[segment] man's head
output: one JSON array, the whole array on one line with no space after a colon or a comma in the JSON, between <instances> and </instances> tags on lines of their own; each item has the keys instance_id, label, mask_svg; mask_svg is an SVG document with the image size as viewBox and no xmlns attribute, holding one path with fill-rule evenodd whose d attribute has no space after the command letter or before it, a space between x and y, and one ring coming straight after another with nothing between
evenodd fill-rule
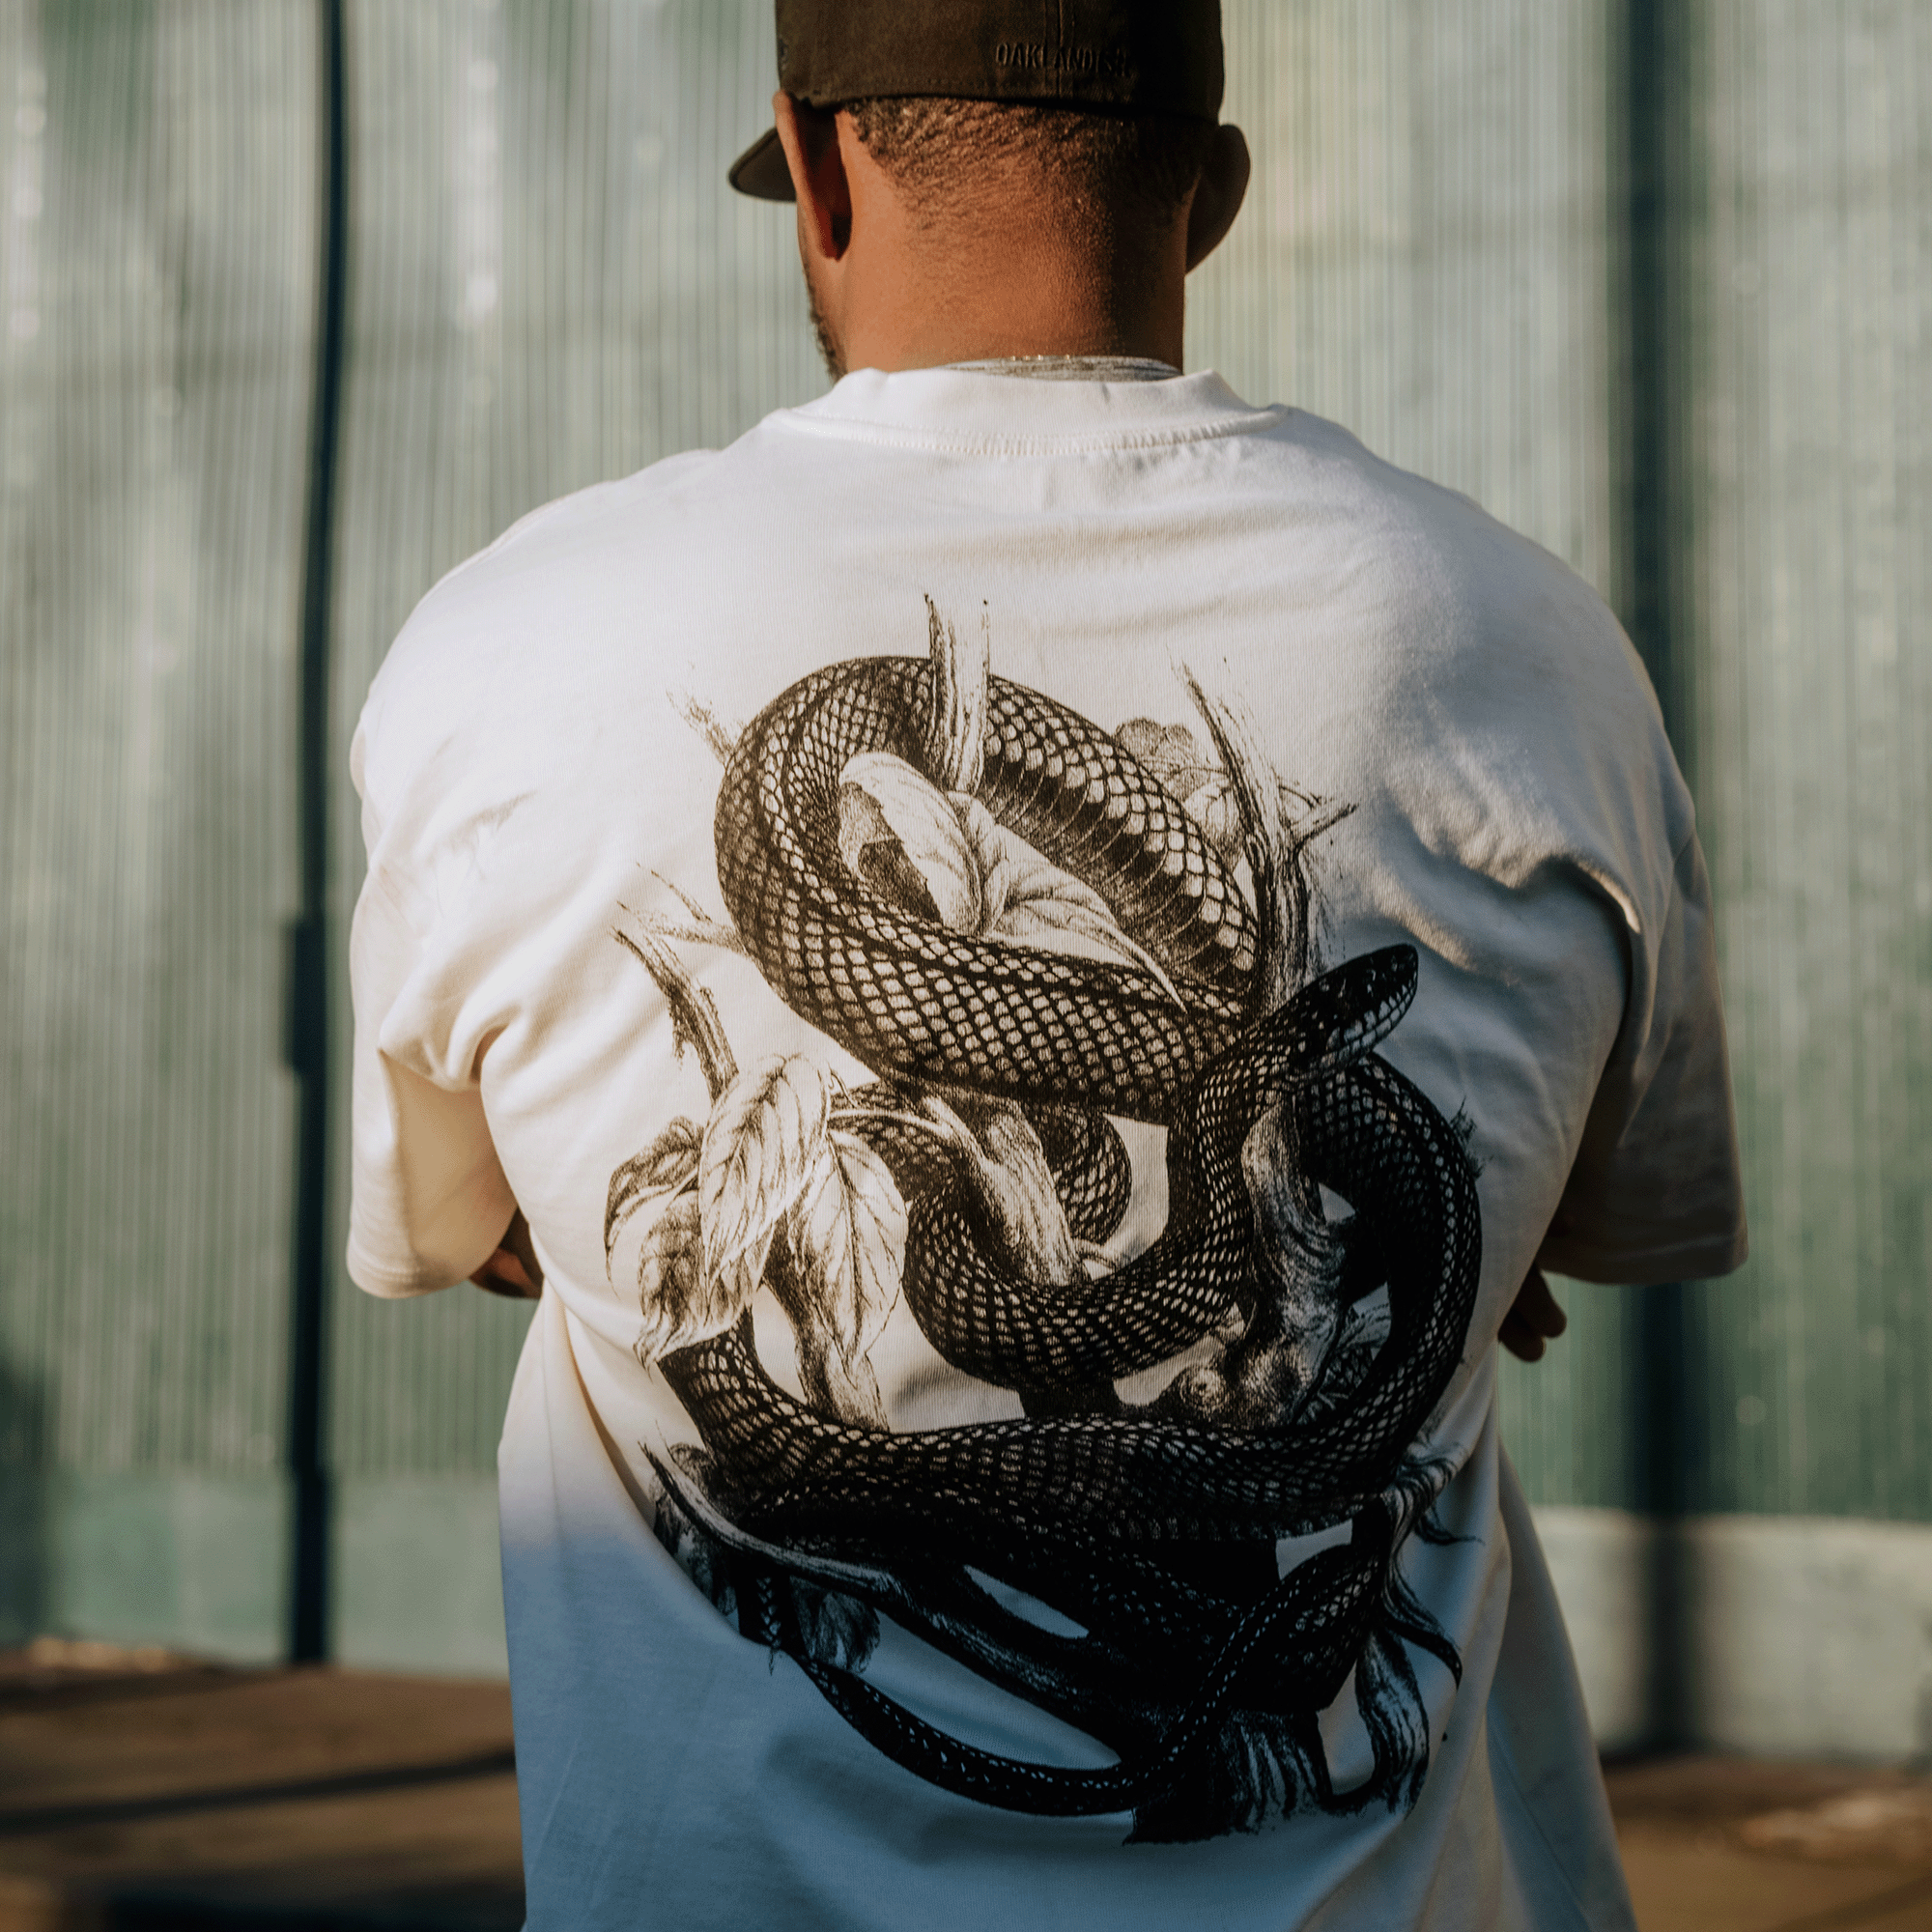
<instances>
[{"instance_id":1,"label":"man's head","mask_svg":"<svg viewBox=\"0 0 1932 1932\"><path fill-rule=\"evenodd\" d=\"M1179 361L1184 274L1218 243L1239 209L1249 165L1240 131L1218 126L1221 57L1217 0L933 0L915 14L882 0L779 0L780 75L775 128L733 166L732 182L746 193L797 201L800 250L828 365L896 368L998 355L1115 354Z\"/></svg>"}]
</instances>

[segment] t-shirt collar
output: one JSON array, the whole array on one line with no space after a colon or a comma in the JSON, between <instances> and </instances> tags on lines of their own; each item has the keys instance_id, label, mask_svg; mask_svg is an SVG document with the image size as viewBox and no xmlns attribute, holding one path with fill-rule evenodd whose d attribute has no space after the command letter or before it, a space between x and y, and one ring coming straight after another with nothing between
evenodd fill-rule
<instances>
[{"instance_id":1,"label":"t-shirt collar","mask_svg":"<svg viewBox=\"0 0 1932 1932\"><path fill-rule=\"evenodd\" d=\"M887 373L869 368L849 373L820 399L787 412L800 426L830 432L902 434L922 439L1022 440L1180 440L1259 431L1280 421L1287 411L1252 408L1213 371L1123 380L1081 376L1049 381L982 366L952 365Z\"/></svg>"}]
</instances>

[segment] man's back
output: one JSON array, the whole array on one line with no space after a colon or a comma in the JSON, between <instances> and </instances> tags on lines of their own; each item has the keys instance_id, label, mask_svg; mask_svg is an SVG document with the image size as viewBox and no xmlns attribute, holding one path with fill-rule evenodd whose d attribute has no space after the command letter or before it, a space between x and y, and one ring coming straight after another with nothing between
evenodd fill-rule
<instances>
[{"instance_id":1,"label":"man's back","mask_svg":"<svg viewBox=\"0 0 1932 1932\"><path fill-rule=\"evenodd\" d=\"M1494 1332L1536 1259L1601 1280L1720 1273L1742 1244L1700 859L1653 700L1614 622L1564 569L1455 497L1380 465L1329 424L1241 405L1216 379L1050 383L948 369L860 375L718 455L683 458L542 511L426 599L376 684L357 753L373 861L357 924L356 1279L381 1293L436 1288L475 1268L521 1204L547 1280L503 1436L505 1571L533 1924L1027 1924L1620 1923L1626 1911L1565 1643L1493 1428Z\"/></svg>"}]
</instances>

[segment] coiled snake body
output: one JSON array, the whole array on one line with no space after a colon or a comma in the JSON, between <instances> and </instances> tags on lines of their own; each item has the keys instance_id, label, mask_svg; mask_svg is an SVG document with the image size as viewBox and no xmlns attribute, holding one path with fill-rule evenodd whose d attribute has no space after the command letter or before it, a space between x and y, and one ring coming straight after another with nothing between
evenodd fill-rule
<instances>
[{"instance_id":1,"label":"coiled snake body","mask_svg":"<svg viewBox=\"0 0 1932 1932\"><path fill-rule=\"evenodd\" d=\"M1182 807L1107 733L1036 691L992 678L979 799L997 819L1099 894L1159 970L1035 952L950 931L856 878L838 850L838 790L851 758L883 750L920 765L933 673L919 660L872 658L829 667L784 692L747 728L726 768L715 818L720 886L748 951L786 1003L891 1083L1015 1099L1036 1113L1076 1234L1105 1239L1126 1200L1110 1114L1168 1129L1170 1218L1154 1246L1098 1280L1067 1287L1032 1282L998 1252L958 1179L881 1134L910 1202L904 1293L929 1340L956 1368L1022 1395L1025 1418L897 1434L847 1425L811 1410L771 1381L752 1349L750 1321L663 1362L705 1446L660 1469L684 1528L729 1554L741 1627L792 1654L861 1733L924 1777L989 1803L1052 1813L1134 1810L1137 1836L1206 1836L1305 1800L1338 1807L1418 1788L1428 1731L1401 1719L1415 1686L1403 1640L1457 1664L1454 1651L1404 1589L1393 1557L1440 1480L1404 1458L1460 1360L1476 1290L1481 1239L1472 1173L1457 1130L1376 1051L1414 997L1416 954L1401 946L1354 958L1262 1013L1257 916ZM1337 1400L1318 1382L1265 1427L1232 1427L1170 1392L1143 1408L1121 1404L1112 1384L1255 1321L1265 1297L1241 1150L1267 1110L1277 1107L1309 1198L1318 1183L1349 1203L1347 1297L1386 1287L1387 1336ZM883 1696L859 1674L865 1646L826 1638L825 1601L880 1610L1118 1751L1110 1771L1070 1771L977 1752ZM1378 1770L1371 1788L1334 1793L1314 1725L1352 1666ZM1351 1533L1280 1577L1275 1539L1346 1523ZM1060 1623L1018 1611L988 1580L1047 1605Z\"/></svg>"}]
</instances>

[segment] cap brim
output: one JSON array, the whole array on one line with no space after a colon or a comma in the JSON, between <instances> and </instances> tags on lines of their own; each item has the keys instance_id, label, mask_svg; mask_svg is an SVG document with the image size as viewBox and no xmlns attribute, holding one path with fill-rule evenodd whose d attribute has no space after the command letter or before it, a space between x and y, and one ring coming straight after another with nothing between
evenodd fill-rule
<instances>
[{"instance_id":1,"label":"cap brim","mask_svg":"<svg viewBox=\"0 0 1932 1932\"><path fill-rule=\"evenodd\" d=\"M795 197L789 170L778 132L775 127L766 132L736 159L727 172L729 186L743 194L767 201L791 203Z\"/></svg>"}]
</instances>

